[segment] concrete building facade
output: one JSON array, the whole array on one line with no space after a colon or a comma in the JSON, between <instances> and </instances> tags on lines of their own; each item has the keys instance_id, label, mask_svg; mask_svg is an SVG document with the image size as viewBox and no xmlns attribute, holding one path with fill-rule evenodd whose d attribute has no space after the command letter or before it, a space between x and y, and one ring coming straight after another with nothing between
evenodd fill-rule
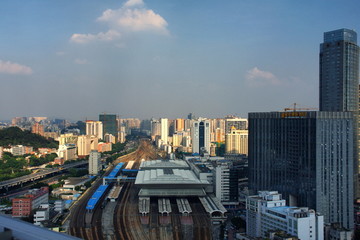
<instances>
[{"instance_id":1,"label":"concrete building facade","mask_svg":"<svg viewBox=\"0 0 360 240\"><path fill-rule=\"evenodd\" d=\"M324 240L324 227L323 216L318 214L313 210L309 210L308 208L304 207L299 208L286 206L286 202L277 191L259 191L258 195L249 196L246 200L246 209L247 213L246 218L247 225L246 226L246 231L248 236L253 237L266 238L271 231L280 230L300 239L315 240Z\"/></svg>"},{"instance_id":2,"label":"concrete building facade","mask_svg":"<svg viewBox=\"0 0 360 240\"><path fill-rule=\"evenodd\" d=\"M248 155L248 130L238 130L233 126L231 132L225 135L225 151L226 153L239 154L243 154Z\"/></svg>"},{"instance_id":3,"label":"concrete building facade","mask_svg":"<svg viewBox=\"0 0 360 240\"><path fill-rule=\"evenodd\" d=\"M103 139L104 134L103 133L103 123L100 121L87 120L86 123L86 135L92 135L96 136L99 139Z\"/></svg>"},{"instance_id":4,"label":"concrete building facade","mask_svg":"<svg viewBox=\"0 0 360 240\"><path fill-rule=\"evenodd\" d=\"M209 153L210 153L210 121L205 119L200 119L198 120L193 122L192 129L192 149L193 153L199 153L199 154L205 151Z\"/></svg>"},{"instance_id":5,"label":"concrete building facade","mask_svg":"<svg viewBox=\"0 0 360 240\"><path fill-rule=\"evenodd\" d=\"M90 152L89 159L89 174L93 175L97 175L101 169L101 153L95 150L93 150Z\"/></svg>"}]
</instances>

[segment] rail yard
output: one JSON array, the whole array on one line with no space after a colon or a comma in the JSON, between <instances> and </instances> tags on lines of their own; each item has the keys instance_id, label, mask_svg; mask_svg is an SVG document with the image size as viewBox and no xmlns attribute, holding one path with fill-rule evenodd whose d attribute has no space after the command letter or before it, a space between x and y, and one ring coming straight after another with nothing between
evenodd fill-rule
<instances>
[{"instance_id":1,"label":"rail yard","mask_svg":"<svg viewBox=\"0 0 360 240\"><path fill-rule=\"evenodd\" d=\"M134 182L135 176L142 162L150 160L160 159L158 152L148 140L140 140L137 150L127 155L118 158L114 163L114 167L105 173L106 177L102 179L97 179L92 186L78 201L71 209L68 233L79 238L92 240L101 239L150 239L213 239L210 217L200 200L196 197L179 198L173 197L141 197L139 201L139 188L135 186ZM118 174L122 174L120 178Z\"/></svg>"}]
</instances>

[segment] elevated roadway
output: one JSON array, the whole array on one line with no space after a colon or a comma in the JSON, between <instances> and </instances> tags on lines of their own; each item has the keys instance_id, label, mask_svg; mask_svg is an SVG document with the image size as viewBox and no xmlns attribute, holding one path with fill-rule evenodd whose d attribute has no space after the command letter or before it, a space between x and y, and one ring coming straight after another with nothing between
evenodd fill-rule
<instances>
[{"instance_id":1,"label":"elevated roadway","mask_svg":"<svg viewBox=\"0 0 360 240\"><path fill-rule=\"evenodd\" d=\"M88 164L88 161L80 161L82 162L77 162L64 165L55 168L45 169L39 172L31 174L16 178L0 182L0 190L3 189L8 189L9 187L13 187L27 182L34 181L38 179L40 179L52 174L66 170L70 168L78 167L84 165Z\"/></svg>"}]
</instances>

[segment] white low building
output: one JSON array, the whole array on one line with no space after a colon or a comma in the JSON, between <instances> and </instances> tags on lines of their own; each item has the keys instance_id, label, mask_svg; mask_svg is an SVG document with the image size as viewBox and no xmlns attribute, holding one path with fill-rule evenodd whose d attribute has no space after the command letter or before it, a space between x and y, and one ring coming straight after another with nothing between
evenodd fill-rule
<instances>
[{"instance_id":1,"label":"white low building","mask_svg":"<svg viewBox=\"0 0 360 240\"><path fill-rule=\"evenodd\" d=\"M269 232L280 230L300 239L316 240L320 240L324 239L324 227L323 216L318 214L313 210L310 210L305 207L292 207L286 206L286 201L282 199L280 194L276 191L259 191L259 195L250 196L246 198L247 220L247 235L251 237L268 237Z\"/></svg>"},{"instance_id":2,"label":"white low building","mask_svg":"<svg viewBox=\"0 0 360 240\"><path fill-rule=\"evenodd\" d=\"M49 220L49 204L41 204L38 210L35 211L34 218L34 225L41 226L41 224L44 220L45 221Z\"/></svg>"}]
</instances>

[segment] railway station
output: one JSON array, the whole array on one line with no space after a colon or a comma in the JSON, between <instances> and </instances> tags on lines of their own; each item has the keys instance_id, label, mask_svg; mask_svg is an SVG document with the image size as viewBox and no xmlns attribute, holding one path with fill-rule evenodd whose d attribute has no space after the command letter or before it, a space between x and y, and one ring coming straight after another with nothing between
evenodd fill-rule
<instances>
[{"instance_id":1,"label":"railway station","mask_svg":"<svg viewBox=\"0 0 360 240\"><path fill-rule=\"evenodd\" d=\"M158 204L159 212L162 216L166 216L170 214L172 212L171 209L170 199L166 198L159 198L158 200Z\"/></svg>"},{"instance_id":2,"label":"railway station","mask_svg":"<svg viewBox=\"0 0 360 240\"><path fill-rule=\"evenodd\" d=\"M179 213L184 217L192 216L192 213L198 212L199 208L195 209L191 209L191 204L198 202L198 204L203 206L204 212L213 221L222 221L226 219L225 214L227 211L218 199L213 194L211 186L208 180L203 179L199 179L191 169L187 162L182 160L150 160L141 163L139 171L135 181L135 185L140 188L138 195L139 197L139 212L145 217L148 213L145 209L145 204L153 200L157 200L158 211L162 218L170 215L172 211L171 206L171 202L176 206Z\"/></svg>"},{"instance_id":3,"label":"railway station","mask_svg":"<svg viewBox=\"0 0 360 240\"><path fill-rule=\"evenodd\" d=\"M118 199L120 194L122 190L122 186L116 185L110 190L109 196L108 194L108 198L111 202L115 202Z\"/></svg>"},{"instance_id":4,"label":"railway station","mask_svg":"<svg viewBox=\"0 0 360 240\"><path fill-rule=\"evenodd\" d=\"M149 214L150 210L150 198L148 197L140 197L139 200L139 213L143 216L145 216Z\"/></svg>"},{"instance_id":5,"label":"railway station","mask_svg":"<svg viewBox=\"0 0 360 240\"><path fill-rule=\"evenodd\" d=\"M139 197L185 197L206 196L205 188L211 184L206 180L199 180L190 169L189 165L185 161L177 160L154 160L152 161L145 161L140 166L140 170L137 175L135 182L135 185L140 188Z\"/></svg>"},{"instance_id":6,"label":"railway station","mask_svg":"<svg viewBox=\"0 0 360 240\"><path fill-rule=\"evenodd\" d=\"M220 220L226 217L225 216L224 214L228 211L225 208L216 197L211 197L207 196L205 197L201 197L199 198L206 211L210 216L212 219L217 218Z\"/></svg>"},{"instance_id":7,"label":"railway station","mask_svg":"<svg viewBox=\"0 0 360 240\"><path fill-rule=\"evenodd\" d=\"M184 216L188 216L192 211L192 210L189 203L188 199L184 198L178 198L176 199L178 210L179 208L179 212Z\"/></svg>"}]
</instances>

